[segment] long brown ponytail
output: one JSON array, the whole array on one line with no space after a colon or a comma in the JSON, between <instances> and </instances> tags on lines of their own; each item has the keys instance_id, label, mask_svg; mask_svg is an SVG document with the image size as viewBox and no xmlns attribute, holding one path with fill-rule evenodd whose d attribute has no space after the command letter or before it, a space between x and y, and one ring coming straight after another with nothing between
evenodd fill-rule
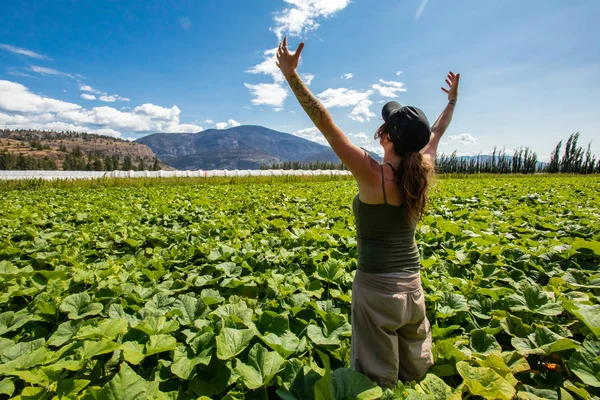
<instances>
[{"instance_id":1,"label":"long brown ponytail","mask_svg":"<svg viewBox=\"0 0 600 400\"><path fill-rule=\"evenodd\" d=\"M401 158L400 164L396 170L396 178L398 186L402 196L405 209L405 215L408 221L416 225L424 213L428 198L428 192L430 180L433 174L433 165L418 152L410 152Z\"/></svg>"},{"instance_id":2,"label":"long brown ponytail","mask_svg":"<svg viewBox=\"0 0 600 400\"><path fill-rule=\"evenodd\" d=\"M434 168L431 162L419 152L410 152L402 156L399 164L395 171L396 181L403 200L405 216L409 222L416 225L423 215L426 207L430 182L434 174ZM374 136L378 138L385 134L385 125L382 125Z\"/></svg>"}]
</instances>

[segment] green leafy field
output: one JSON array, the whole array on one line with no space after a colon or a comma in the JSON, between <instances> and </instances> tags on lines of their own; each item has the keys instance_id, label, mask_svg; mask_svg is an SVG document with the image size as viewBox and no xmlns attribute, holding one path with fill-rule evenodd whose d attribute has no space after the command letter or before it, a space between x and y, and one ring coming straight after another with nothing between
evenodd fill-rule
<instances>
[{"instance_id":1,"label":"green leafy field","mask_svg":"<svg viewBox=\"0 0 600 400\"><path fill-rule=\"evenodd\" d=\"M598 177L439 179L432 195L430 213L419 226L417 238L423 256L423 277L429 317L433 325L435 366L421 383L401 383L393 390L383 390L349 369L351 284L356 264L356 240L350 204L357 188L352 181L134 187L82 187L0 191L0 398L41 399L261 399L272 398L293 399L448 399L473 398L500 399L599 399L600 391L600 181Z\"/></svg>"}]
</instances>

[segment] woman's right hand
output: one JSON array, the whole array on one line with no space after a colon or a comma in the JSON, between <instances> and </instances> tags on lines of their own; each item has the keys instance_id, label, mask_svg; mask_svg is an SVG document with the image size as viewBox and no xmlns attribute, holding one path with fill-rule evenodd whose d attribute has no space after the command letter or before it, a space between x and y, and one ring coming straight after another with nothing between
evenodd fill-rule
<instances>
[{"instance_id":1,"label":"woman's right hand","mask_svg":"<svg viewBox=\"0 0 600 400\"><path fill-rule=\"evenodd\" d=\"M445 81L448 86L448 88L441 87L442 91L448 94L448 99L449 101L453 100L456 101L458 97L458 90L460 75L460 73L456 74L450 71Z\"/></svg>"}]
</instances>

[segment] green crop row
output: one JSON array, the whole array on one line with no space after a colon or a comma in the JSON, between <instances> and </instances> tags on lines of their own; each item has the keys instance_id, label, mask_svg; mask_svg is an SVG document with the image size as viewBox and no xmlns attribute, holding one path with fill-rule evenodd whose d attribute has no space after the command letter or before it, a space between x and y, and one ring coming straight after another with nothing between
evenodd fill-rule
<instances>
[{"instance_id":1,"label":"green crop row","mask_svg":"<svg viewBox=\"0 0 600 400\"><path fill-rule=\"evenodd\" d=\"M407 399L451 399L470 398L503 399L598 399L600 392L600 178L596 177L437 179L428 213L416 231L423 262L422 278L434 341L435 366L421 382L401 382L393 389L383 389L349 368L352 284L357 256L354 222L350 206L357 187L352 180L276 181L271 184L219 185L183 183L138 185L105 184L39 185L0 192L0 396L22 399Z\"/></svg>"}]
</instances>

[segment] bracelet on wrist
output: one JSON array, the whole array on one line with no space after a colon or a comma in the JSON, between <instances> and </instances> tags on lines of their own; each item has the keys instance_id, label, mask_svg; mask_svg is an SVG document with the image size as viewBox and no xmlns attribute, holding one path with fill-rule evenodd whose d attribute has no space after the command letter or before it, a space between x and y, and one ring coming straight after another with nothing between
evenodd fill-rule
<instances>
[{"instance_id":1,"label":"bracelet on wrist","mask_svg":"<svg viewBox=\"0 0 600 400\"><path fill-rule=\"evenodd\" d=\"M455 100L449 100L449 104L456 105L457 101Z\"/></svg>"}]
</instances>

